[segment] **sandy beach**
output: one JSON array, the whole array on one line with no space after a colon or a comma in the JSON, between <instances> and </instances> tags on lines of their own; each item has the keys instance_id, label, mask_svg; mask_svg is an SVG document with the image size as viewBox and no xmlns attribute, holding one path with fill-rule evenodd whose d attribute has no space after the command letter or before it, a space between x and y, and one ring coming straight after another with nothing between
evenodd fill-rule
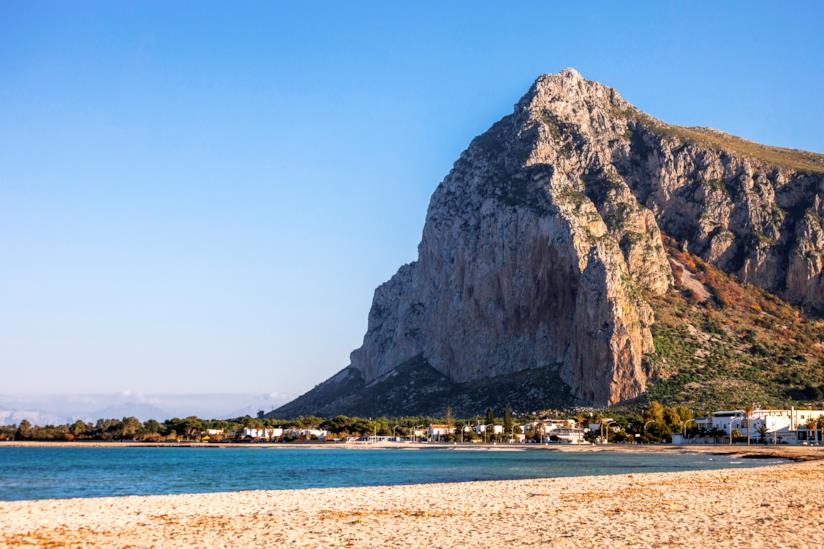
<instances>
[{"instance_id":1,"label":"sandy beach","mask_svg":"<svg viewBox=\"0 0 824 549\"><path fill-rule=\"evenodd\" d=\"M496 548L504 546L601 547L824 547L824 533L819 524L824 512L824 460L815 460L749 469L439 484L381 487L238 492L190 495L0 502L0 545L9 547L32 546L143 547L282 546L305 547L471 547ZM820 457L820 448L792 450L799 457Z\"/></svg>"}]
</instances>

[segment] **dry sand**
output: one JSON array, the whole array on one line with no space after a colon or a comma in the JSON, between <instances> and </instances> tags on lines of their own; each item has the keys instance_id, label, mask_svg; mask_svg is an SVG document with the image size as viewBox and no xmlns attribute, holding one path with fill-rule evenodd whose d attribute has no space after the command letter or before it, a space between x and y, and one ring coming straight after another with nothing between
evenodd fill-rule
<instances>
[{"instance_id":1,"label":"dry sand","mask_svg":"<svg viewBox=\"0 0 824 549\"><path fill-rule=\"evenodd\" d=\"M0 546L171 547L175 546L310 547L472 547L489 548L535 546L576 547L824 547L824 460L745 469L567 478L382 487L239 492L192 495L0 502ZM820 452L810 449L796 452L814 457Z\"/></svg>"}]
</instances>

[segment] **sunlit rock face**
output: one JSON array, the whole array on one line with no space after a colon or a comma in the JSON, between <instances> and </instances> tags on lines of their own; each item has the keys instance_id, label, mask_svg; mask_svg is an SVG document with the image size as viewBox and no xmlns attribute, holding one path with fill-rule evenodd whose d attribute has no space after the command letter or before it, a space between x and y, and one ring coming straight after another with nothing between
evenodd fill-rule
<instances>
[{"instance_id":1,"label":"sunlit rock face","mask_svg":"<svg viewBox=\"0 0 824 549\"><path fill-rule=\"evenodd\" d=\"M363 345L351 354L350 371L357 371L367 386L392 373L400 364L420 356L452 382L464 383L536 368L556 367L566 388L580 401L604 406L636 397L644 393L647 377L642 357L653 349L650 328L655 320L645 298L666 292L673 281L662 239L662 232L724 270L818 312L823 310L822 267L824 260L824 160L818 155L762 147L712 130L671 127L633 108L612 88L585 79L573 69L539 77L511 113L473 140L432 195L417 258L376 289Z\"/></svg>"}]
</instances>

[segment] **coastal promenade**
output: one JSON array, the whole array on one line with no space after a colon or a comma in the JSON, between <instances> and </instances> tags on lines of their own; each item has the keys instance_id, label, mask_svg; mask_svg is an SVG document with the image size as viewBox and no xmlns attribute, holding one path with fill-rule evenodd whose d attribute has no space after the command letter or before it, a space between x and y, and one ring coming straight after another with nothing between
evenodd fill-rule
<instances>
[{"instance_id":1,"label":"coastal promenade","mask_svg":"<svg viewBox=\"0 0 824 549\"><path fill-rule=\"evenodd\" d=\"M793 458L810 460L766 467L704 471L376 487L241 492L188 495L0 502L0 546L174 547L255 546L332 547L470 547L493 548L505 546L605 547L824 547L824 532L819 525L824 512L824 464L822 448L786 448Z\"/></svg>"}]
</instances>

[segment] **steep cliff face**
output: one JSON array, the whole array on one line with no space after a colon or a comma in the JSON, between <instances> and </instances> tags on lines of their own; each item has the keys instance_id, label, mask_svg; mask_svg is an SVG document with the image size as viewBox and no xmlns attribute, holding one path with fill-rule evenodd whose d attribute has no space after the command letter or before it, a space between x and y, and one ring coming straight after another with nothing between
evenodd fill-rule
<instances>
[{"instance_id":1,"label":"steep cliff face","mask_svg":"<svg viewBox=\"0 0 824 549\"><path fill-rule=\"evenodd\" d=\"M615 158L614 163L641 202L653 211L661 230L689 246L688 250L727 272L818 314L824 312L824 233L821 228L824 217L824 156L798 151L765 147L711 129L668 126L638 112L628 112L630 147L625 156Z\"/></svg>"},{"instance_id":2,"label":"steep cliff face","mask_svg":"<svg viewBox=\"0 0 824 549\"><path fill-rule=\"evenodd\" d=\"M667 289L671 276L653 214L639 205L625 181L611 164L611 157L627 126L620 118L615 125L610 110L628 107L615 92L570 71L539 79L511 114L473 142L432 196L417 261L404 267L376 293L363 346L351 354L352 366L363 373L368 382L385 374L412 356L423 354L435 369L460 382L550 365L560 365L562 378L579 398L600 403L612 403L641 394L646 380L640 359L650 345L650 310L637 294L641 285L659 293Z\"/></svg>"},{"instance_id":3,"label":"steep cliff face","mask_svg":"<svg viewBox=\"0 0 824 549\"><path fill-rule=\"evenodd\" d=\"M711 263L750 282L813 309L824 309L822 278L824 194L824 162L820 156L763 147L713 131L668 126L636 110L609 87L582 78L575 70L567 69L560 73L540 76L511 113L473 141L432 196L417 258L376 290L363 345L352 353L348 372L358 375L366 387L386 378L400 365L420 356L449 382L462 384L533 369L550 368L559 373L558 391L567 390L578 400L604 406L637 397L645 391L648 373L642 358L653 350L650 328L654 319L647 300L666 293L674 280L662 240L662 230Z\"/></svg>"}]
</instances>

